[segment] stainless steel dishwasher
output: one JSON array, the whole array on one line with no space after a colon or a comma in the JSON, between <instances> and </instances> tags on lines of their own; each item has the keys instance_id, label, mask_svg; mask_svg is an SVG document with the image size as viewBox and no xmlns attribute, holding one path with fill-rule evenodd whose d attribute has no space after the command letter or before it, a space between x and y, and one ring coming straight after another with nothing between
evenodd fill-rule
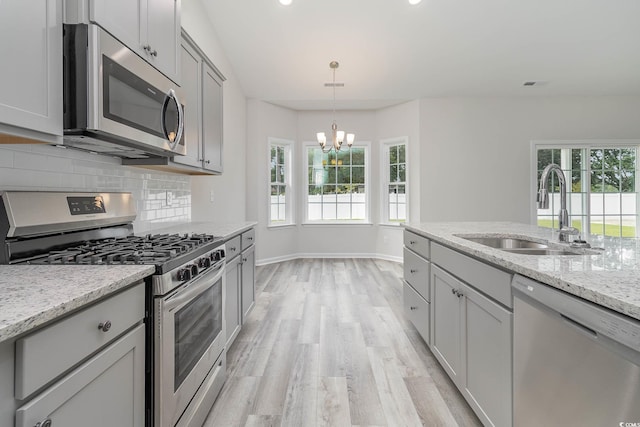
<instances>
[{"instance_id":1,"label":"stainless steel dishwasher","mask_svg":"<svg viewBox=\"0 0 640 427\"><path fill-rule=\"evenodd\" d=\"M514 291L514 426L570 426L593 427L640 425L640 322L535 281L516 275L512 283Z\"/></svg>"}]
</instances>

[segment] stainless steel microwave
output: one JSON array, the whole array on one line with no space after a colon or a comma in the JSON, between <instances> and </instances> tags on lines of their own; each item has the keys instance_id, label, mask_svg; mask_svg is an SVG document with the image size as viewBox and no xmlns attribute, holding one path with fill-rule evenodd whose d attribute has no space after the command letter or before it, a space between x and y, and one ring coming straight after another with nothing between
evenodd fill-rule
<instances>
[{"instance_id":1,"label":"stainless steel microwave","mask_svg":"<svg viewBox=\"0 0 640 427\"><path fill-rule=\"evenodd\" d=\"M187 154L184 139L184 106L181 102L182 96L181 88L97 25L91 24L64 25L64 145L102 154L128 158L167 157Z\"/></svg>"}]
</instances>

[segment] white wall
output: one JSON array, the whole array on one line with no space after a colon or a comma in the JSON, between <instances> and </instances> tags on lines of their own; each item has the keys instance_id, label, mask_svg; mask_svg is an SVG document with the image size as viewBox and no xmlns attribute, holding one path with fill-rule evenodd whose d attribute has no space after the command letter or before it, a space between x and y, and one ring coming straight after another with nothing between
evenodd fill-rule
<instances>
[{"instance_id":1,"label":"white wall","mask_svg":"<svg viewBox=\"0 0 640 427\"><path fill-rule=\"evenodd\" d=\"M248 100L248 138L247 161L248 190L247 211L248 218L258 221L258 262L268 262L300 256L306 257L353 256L377 256L401 260L402 230L398 227L378 225L381 216L380 153L380 134L386 138L406 136L415 141L413 155L419 154L418 133L418 100L379 111L339 111L335 117L339 128L355 133L357 141L371 142L370 199L370 225L304 225L304 171L300 169L304 163L303 143L308 142L315 143L315 134L319 131L329 132L334 117L332 112L306 111L294 111L257 100ZM293 178L295 189L296 224L288 227L267 227L268 215L268 137L276 137L294 141L294 165ZM419 202L416 202L416 212L419 217ZM414 173L420 169L416 163Z\"/></svg>"},{"instance_id":2,"label":"white wall","mask_svg":"<svg viewBox=\"0 0 640 427\"><path fill-rule=\"evenodd\" d=\"M530 141L536 140L583 139L636 139L640 137L640 97L555 97L551 98L474 98L420 99L420 130L421 146L420 161L422 170L420 219L424 221L499 220L531 222L531 190Z\"/></svg>"},{"instance_id":3,"label":"white wall","mask_svg":"<svg viewBox=\"0 0 640 427\"><path fill-rule=\"evenodd\" d=\"M266 259L287 259L297 252L297 241L298 225L274 228L267 228L268 216L269 162L268 137L275 137L293 141L297 140L296 130L298 114L294 111L257 100L248 100L247 116L248 124L247 159L247 185L246 189L247 201L247 219L257 221L256 235L256 259L260 262ZM294 150L294 157L299 155L299 145L295 145ZM294 182L299 170L293 169Z\"/></svg>"},{"instance_id":4,"label":"white wall","mask_svg":"<svg viewBox=\"0 0 640 427\"><path fill-rule=\"evenodd\" d=\"M246 217L246 195L244 190L246 185L246 144L247 136L246 115L247 107L244 93L222 48L205 9L199 0L183 0L182 5L182 26L224 76L226 80L223 84L223 174L219 176L195 176L191 179L192 207L192 221L208 221L231 222L244 221Z\"/></svg>"}]
</instances>

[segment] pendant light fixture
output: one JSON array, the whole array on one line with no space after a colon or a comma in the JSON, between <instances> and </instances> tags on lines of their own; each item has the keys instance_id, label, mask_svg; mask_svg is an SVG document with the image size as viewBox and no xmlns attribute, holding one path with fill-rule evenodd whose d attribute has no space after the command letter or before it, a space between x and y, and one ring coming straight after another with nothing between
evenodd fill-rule
<instances>
[{"instance_id":1,"label":"pendant light fixture","mask_svg":"<svg viewBox=\"0 0 640 427\"><path fill-rule=\"evenodd\" d=\"M335 73L340 64L336 61L331 61L329 66L333 71L333 83L325 83L325 86L329 86L333 88L333 113L334 119L331 128L331 145L327 145L327 138L325 132L317 132L317 140L323 152L328 154L333 148L336 152L340 151L342 145L345 139L345 131L339 131L335 119L335 90L336 86L344 86L344 84L336 84L335 79ZM355 139L355 134L351 133L346 133L346 140L348 148L350 149Z\"/></svg>"}]
</instances>

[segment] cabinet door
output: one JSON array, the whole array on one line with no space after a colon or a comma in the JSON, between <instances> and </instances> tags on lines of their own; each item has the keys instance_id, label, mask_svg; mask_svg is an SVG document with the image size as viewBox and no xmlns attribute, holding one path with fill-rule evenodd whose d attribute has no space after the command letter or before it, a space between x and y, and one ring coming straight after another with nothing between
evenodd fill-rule
<instances>
[{"instance_id":1,"label":"cabinet door","mask_svg":"<svg viewBox=\"0 0 640 427\"><path fill-rule=\"evenodd\" d=\"M242 320L241 293L241 258L237 257L229 262L226 267L226 281L225 308L226 346L227 350L239 332Z\"/></svg>"},{"instance_id":2,"label":"cabinet door","mask_svg":"<svg viewBox=\"0 0 640 427\"><path fill-rule=\"evenodd\" d=\"M50 419L52 426L79 427L91 426L96 427L143 427L145 423L145 340L144 325L140 325L134 329L23 406L16 411L16 427L31 427Z\"/></svg>"},{"instance_id":3,"label":"cabinet door","mask_svg":"<svg viewBox=\"0 0 640 427\"><path fill-rule=\"evenodd\" d=\"M202 141L201 110L201 92L199 83L201 80L201 60L199 56L191 46L185 41L181 45L181 76L184 99L179 100L185 105L185 118L184 135L187 153L183 156L176 156L172 159L177 163L198 167L202 167L201 139Z\"/></svg>"},{"instance_id":4,"label":"cabinet door","mask_svg":"<svg viewBox=\"0 0 640 427\"><path fill-rule=\"evenodd\" d=\"M512 415L512 388L511 384L512 362L511 350L512 346L512 313L487 298L469 287L465 285L464 294L464 305L465 319L463 349L466 361L466 369L463 393L485 425L507 426L511 425Z\"/></svg>"},{"instance_id":5,"label":"cabinet door","mask_svg":"<svg viewBox=\"0 0 640 427\"><path fill-rule=\"evenodd\" d=\"M51 142L62 136L62 115L63 111L62 82L62 0L21 0L19 1L0 1L0 47L0 57L5 61L0 68L0 132ZM45 133L41 135L33 131Z\"/></svg>"},{"instance_id":6,"label":"cabinet door","mask_svg":"<svg viewBox=\"0 0 640 427\"><path fill-rule=\"evenodd\" d=\"M159 70L172 80L178 82L179 70L180 22L180 0L147 0L147 42L150 47L151 55L150 62Z\"/></svg>"},{"instance_id":7,"label":"cabinet door","mask_svg":"<svg viewBox=\"0 0 640 427\"><path fill-rule=\"evenodd\" d=\"M431 271L431 344L433 353L456 384L464 377L463 373L464 365L462 357L461 329L463 325L461 293L464 286L462 282L438 267L432 264Z\"/></svg>"},{"instance_id":8,"label":"cabinet door","mask_svg":"<svg viewBox=\"0 0 640 427\"><path fill-rule=\"evenodd\" d=\"M253 246L241 253L242 261L242 319L243 323L253 307L255 299L255 246Z\"/></svg>"},{"instance_id":9,"label":"cabinet door","mask_svg":"<svg viewBox=\"0 0 640 427\"><path fill-rule=\"evenodd\" d=\"M223 150L222 109L222 84L214 70L205 63L203 69L203 127L204 169L222 173Z\"/></svg>"},{"instance_id":10,"label":"cabinet door","mask_svg":"<svg viewBox=\"0 0 640 427\"><path fill-rule=\"evenodd\" d=\"M141 55L146 59L146 53L143 48L146 44L146 35L147 31L146 24L146 0L91 0L89 10L89 19L99 25L116 38L131 49Z\"/></svg>"}]
</instances>

